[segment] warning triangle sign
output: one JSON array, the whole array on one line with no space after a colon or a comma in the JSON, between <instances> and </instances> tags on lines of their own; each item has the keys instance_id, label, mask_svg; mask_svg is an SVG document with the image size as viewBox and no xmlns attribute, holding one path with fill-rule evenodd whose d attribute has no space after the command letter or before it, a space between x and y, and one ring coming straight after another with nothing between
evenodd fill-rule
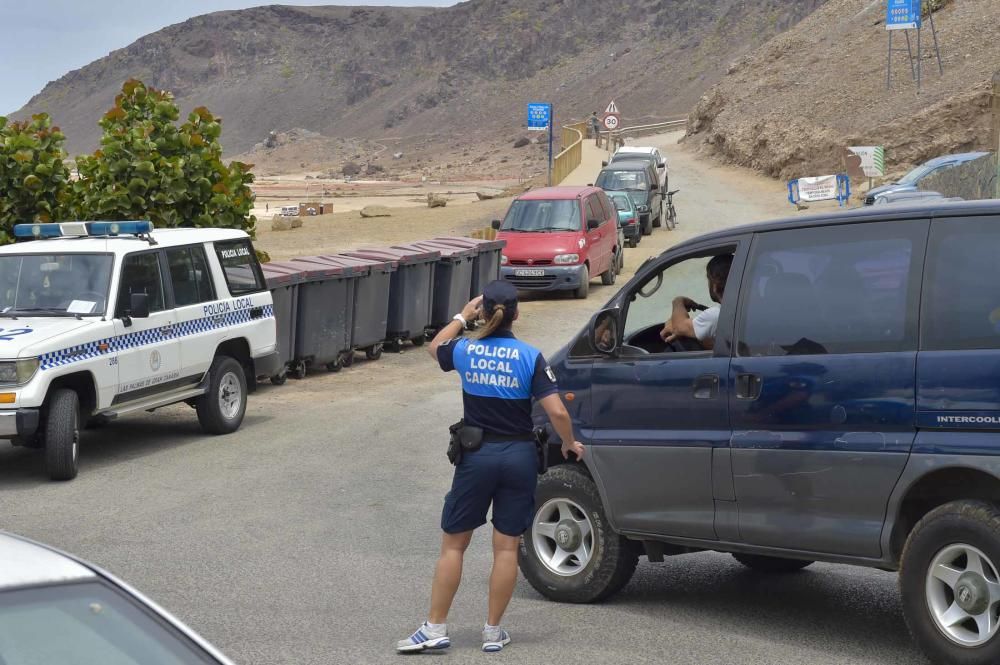
<instances>
[{"instance_id":1,"label":"warning triangle sign","mask_svg":"<svg viewBox=\"0 0 1000 665\"><path fill-rule=\"evenodd\" d=\"M612 100L607 107L605 111L606 114L618 114L619 112L618 108L614 100Z\"/></svg>"}]
</instances>

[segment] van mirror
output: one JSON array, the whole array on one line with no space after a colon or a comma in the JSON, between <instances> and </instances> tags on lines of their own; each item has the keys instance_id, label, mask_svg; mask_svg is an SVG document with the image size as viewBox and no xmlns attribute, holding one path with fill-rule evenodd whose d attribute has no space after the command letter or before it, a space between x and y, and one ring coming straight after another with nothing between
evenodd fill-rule
<instances>
[{"instance_id":1,"label":"van mirror","mask_svg":"<svg viewBox=\"0 0 1000 665\"><path fill-rule=\"evenodd\" d=\"M503 221L495 219L491 221L491 226L494 230L498 230L501 228L502 222Z\"/></svg>"},{"instance_id":2,"label":"van mirror","mask_svg":"<svg viewBox=\"0 0 1000 665\"><path fill-rule=\"evenodd\" d=\"M148 318L150 314L149 309L149 296L145 293L131 293L130 298L128 316L132 318Z\"/></svg>"},{"instance_id":3,"label":"van mirror","mask_svg":"<svg viewBox=\"0 0 1000 665\"><path fill-rule=\"evenodd\" d=\"M602 161L602 167L606 167L608 166L608 162L606 161Z\"/></svg>"},{"instance_id":4,"label":"van mirror","mask_svg":"<svg viewBox=\"0 0 1000 665\"><path fill-rule=\"evenodd\" d=\"M654 191L658 190L658 184L654 182L650 186L650 191Z\"/></svg>"},{"instance_id":5,"label":"van mirror","mask_svg":"<svg viewBox=\"0 0 1000 665\"><path fill-rule=\"evenodd\" d=\"M590 332L591 344L600 354L612 355L618 350L619 342L619 309L612 308L600 311L592 320Z\"/></svg>"},{"instance_id":6,"label":"van mirror","mask_svg":"<svg viewBox=\"0 0 1000 665\"><path fill-rule=\"evenodd\" d=\"M665 168L666 168L666 162L664 161L660 161L658 164L658 168L662 169Z\"/></svg>"}]
</instances>

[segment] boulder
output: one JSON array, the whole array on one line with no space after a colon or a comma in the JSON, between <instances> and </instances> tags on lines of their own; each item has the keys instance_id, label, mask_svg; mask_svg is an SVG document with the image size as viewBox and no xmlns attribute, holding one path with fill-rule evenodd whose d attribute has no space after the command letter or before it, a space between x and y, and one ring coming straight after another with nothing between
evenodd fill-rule
<instances>
[{"instance_id":1,"label":"boulder","mask_svg":"<svg viewBox=\"0 0 1000 665\"><path fill-rule=\"evenodd\" d=\"M519 137L513 144L513 148L520 148L528 145L532 142L526 137Z\"/></svg>"},{"instance_id":2,"label":"boulder","mask_svg":"<svg viewBox=\"0 0 1000 665\"><path fill-rule=\"evenodd\" d=\"M271 227L272 231L287 231L301 226L301 218L295 217L287 217L279 215L274 215L272 218ZM295 224L296 220L298 223L297 227Z\"/></svg>"},{"instance_id":3,"label":"boulder","mask_svg":"<svg viewBox=\"0 0 1000 665\"><path fill-rule=\"evenodd\" d=\"M493 192L477 191L476 194L478 200L490 200L494 199L498 196L498 192Z\"/></svg>"},{"instance_id":4,"label":"boulder","mask_svg":"<svg viewBox=\"0 0 1000 665\"><path fill-rule=\"evenodd\" d=\"M360 212L361 218L387 217L391 216L390 208L380 205L370 205L363 208Z\"/></svg>"},{"instance_id":5,"label":"boulder","mask_svg":"<svg viewBox=\"0 0 1000 665\"><path fill-rule=\"evenodd\" d=\"M430 208L445 207L447 203L447 199L440 195L435 193L430 193L427 195L428 207Z\"/></svg>"}]
</instances>

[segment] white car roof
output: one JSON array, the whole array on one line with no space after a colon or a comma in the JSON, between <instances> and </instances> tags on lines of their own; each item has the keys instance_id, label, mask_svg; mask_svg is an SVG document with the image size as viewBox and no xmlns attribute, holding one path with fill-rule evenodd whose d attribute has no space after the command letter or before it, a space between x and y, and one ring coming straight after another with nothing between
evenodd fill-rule
<instances>
[{"instance_id":1,"label":"white car roof","mask_svg":"<svg viewBox=\"0 0 1000 665\"><path fill-rule=\"evenodd\" d=\"M97 578L96 574L85 566L53 550L0 531L0 590L7 588L78 581Z\"/></svg>"},{"instance_id":2,"label":"white car roof","mask_svg":"<svg viewBox=\"0 0 1000 665\"><path fill-rule=\"evenodd\" d=\"M625 146L621 146L615 153L648 154L652 154L658 150L653 147Z\"/></svg>"},{"instance_id":3,"label":"white car roof","mask_svg":"<svg viewBox=\"0 0 1000 665\"><path fill-rule=\"evenodd\" d=\"M128 235L110 237L102 236L59 237L39 240L24 241L0 247L0 254L12 254L42 252L114 253L118 254L151 248L146 239ZM236 229L214 228L177 228L173 229L156 229L149 235L157 242L156 247L167 247L225 240L245 239L249 237L245 232Z\"/></svg>"}]
</instances>

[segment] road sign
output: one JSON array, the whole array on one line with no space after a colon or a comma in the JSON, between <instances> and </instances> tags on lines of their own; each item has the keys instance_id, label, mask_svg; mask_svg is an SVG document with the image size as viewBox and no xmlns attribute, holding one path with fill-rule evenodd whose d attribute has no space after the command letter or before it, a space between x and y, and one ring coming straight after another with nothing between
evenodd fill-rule
<instances>
[{"instance_id":1,"label":"road sign","mask_svg":"<svg viewBox=\"0 0 1000 665\"><path fill-rule=\"evenodd\" d=\"M620 125L620 116L617 114L606 114L603 120L604 127L609 131L613 131L618 129Z\"/></svg>"},{"instance_id":2,"label":"road sign","mask_svg":"<svg viewBox=\"0 0 1000 665\"><path fill-rule=\"evenodd\" d=\"M548 103L527 103L527 129L537 131L546 130L550 128L552 116L552 105Z\"/></svg>"},{"instance_id":3,"label":"road sign","mask_svg":"<svg viewBox=\"0 0 1000 665\"><path fill-rule=\"evenodd\" d=\"M922 0L888 0L887 7L886 30L898 30L921 29Z\"/></svg>"},{"instance_id":4,"label":"road sign","mask_svg":"<svg viewBox=\"0 0 1000 665\"><path fill-rule=\"evenodd\" d=\"M885 158L884 147L880 146L853 146L848 148L850 152L860 157L861 161L860 167L863 172L865 177L871 178L884 177L885 173Z\"/></svg>"},{"instance_id":5,"label":"road sign","mask_svg":"<svg viewBox=\"0 0 1000 665\"><path fill-rule=\"evenodd\" d=\"M620 115L619 110L614 100L611 101L605 110L605 114L609 114Z\"/></svg>"}]
</instances>

